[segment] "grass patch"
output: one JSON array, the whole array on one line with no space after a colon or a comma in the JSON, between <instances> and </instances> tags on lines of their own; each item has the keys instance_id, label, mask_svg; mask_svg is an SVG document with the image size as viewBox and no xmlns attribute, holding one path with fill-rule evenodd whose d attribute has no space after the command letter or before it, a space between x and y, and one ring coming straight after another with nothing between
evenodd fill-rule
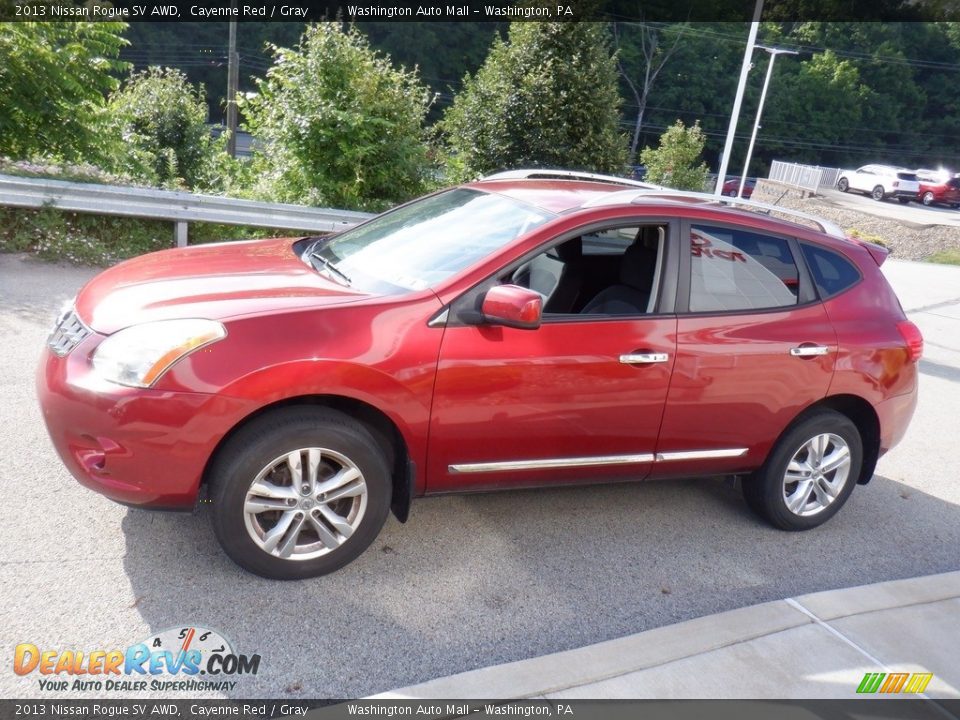
<instances>
[{"instance_id":1,"label":"grass patch","mask_svg":"<svg viewBox=\"0 0 960 720\"><path fill-rule=\"evenodd\" d=\"M33 253L44 259L61 260L78 264L100 266L112 264L130 257L173 247L173 222L64 212L51 208L36 209L0 208L0 251ZM297 231L203 223L190 223L188 235L190 245L229 240L240 240L279 236L296 236Z\"/></svg>"},{"instance_id":2,"label":"grass patch","mask_svg":"<svg viewBox=\"0 0 960 720\"><path fill-rule=\"evenodd\" d=\"M885 247L889 249L890 245L883 237L873 234L867 233L856 228L851 228L847 230L847 234L851 237Z\"/></svg>"},{"instance_id":3,"label":"grass patch","mask_svg":"<svg viewBox=\"0 0 960 720\"><path fill-rule=\"evenodd\" d=\"M948 249L936 253L926 258L927 262L937 263L941 264L960 265L960 249Z\"/></svg>"}]
</instances>

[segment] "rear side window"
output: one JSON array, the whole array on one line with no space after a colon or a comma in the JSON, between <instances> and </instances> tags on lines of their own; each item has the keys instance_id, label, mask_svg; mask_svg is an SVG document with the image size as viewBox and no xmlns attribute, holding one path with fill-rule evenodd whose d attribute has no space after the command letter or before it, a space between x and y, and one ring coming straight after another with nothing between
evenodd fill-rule
<instances>
[{"instance_id":1,"label":"rear side window","mask_svg":"<svg viewBox=\"0 0 960 720\"><path fill-rule=\"evenodd\" d=\"M691 230L691 268L689 308L691 312L738 311L794 306L798 303L799 273L788 243L785 239L763 235L738 229L703 226L693 226Z\"/></svg>"},{"instance_id":2,"label":"rear side window","mask_svg":"<svg viewBox=\"0 0 960 720\"><path fill-rule=\"evenodd\" d=\"M902 180L911 181L918 181L918 176L913 173L902 172L898 172L897 177Z\"/></svg>"},{"instance_id":3,"label":"rear side window","mask_svg":"<svg viewBox=\"0 0 960 720\"><path fill-rule=\"evenodd\" d=\"M851 262L837 253L817 246L803 244L803 252L819 293L824 298L839 293L855 284L860 278L860 273Z\"/></svg>"}]
</instances>

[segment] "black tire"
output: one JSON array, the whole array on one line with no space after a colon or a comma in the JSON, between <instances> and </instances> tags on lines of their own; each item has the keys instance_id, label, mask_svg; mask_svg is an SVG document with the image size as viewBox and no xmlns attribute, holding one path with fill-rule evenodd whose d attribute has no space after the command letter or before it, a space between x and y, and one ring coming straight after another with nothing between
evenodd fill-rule
<instances>
[{"instance_id":1,"label":"black tire","mask_svg":"<svg viewBox=\"0 0 960 720\"><path fill-rule=\"evenodd\" d=\"M210 478L214 530L218 540L229 557L246 570L266 578L288 580L320 576L336 571L358 557L376 538L387 517L392 493L392 481L386 453L366 427L347 415L329 408L293 407L274 411L251 422L228 441L218 454L211 469ZM355 514L359 519L354 531L334 549L319 550L327 553L308 559L285 559L269 553L257 544L248 530L244 508L247 493L257 476L281 456L305 448L325 448L349 460L360 472L366 488L366 506ZM296 504L291 511L300 512ZM361 501L347 498L352 503Z\"/></svg>"},{"instance_id":2,"label":"black tire","mask_svg":"<svg viewBox=\"0 0 960 720\"><path fill-rule=\"evenodd\" d=\"M871 196L874 200L881 201L884 199L885 193L884 188L879 185L874 187L871 193Z\"/></svg>"},{"instance_id":3,"label":"black tire","mask_svg":"<svg viewBox=\"0 0 960 720\"><path fill-rule=\"evenodd\" d=\"M863 459L862 439L856 426L847 416L831 410L824 409L815 411L801 418L783 434L771 451L764 465L753 475L745 479L742 486L743 494L747 504L755 513L775 527L789 531L807 530L819 526L836 514L850 496L859 477ZM850 464L845 481L832 502L814 514L804 516L791 511L787 506L785 495L785 477L789 463L807 442L818 435L827 433L836 435L845 442L849 450Z\"/></svg>"},{"instance_id":4,"label":"black tire","mask_svg":"<svg viewBox=\"0 0 960 720\"><path fill-rule=\"evenodd\" d=\"M843 177L839 179L837 185L838 189L842 192L847 192L849 189L849 183L847 178Z\"/></svg>"},{"instance_id":5,"label":"black tire","mask_svg":"<svg viewBox=\"0 0 960 720\"><path fill-rule=\"evenodd\" d=\"M736 190L732 190L727 193L726 193L728 197L737 197L737 192Z\"/></svg>"},{"instance_id":6,"label":"black tire","mask_svg":"<svg viewBox=\"0 0 960 720\"><path fill-rule=\"evenodd\" d=\"M924 206L929 206L933 205L935 198L933 192L928 191L923 194L922 198L922 202Z\"/></svg>"}]
</instances>

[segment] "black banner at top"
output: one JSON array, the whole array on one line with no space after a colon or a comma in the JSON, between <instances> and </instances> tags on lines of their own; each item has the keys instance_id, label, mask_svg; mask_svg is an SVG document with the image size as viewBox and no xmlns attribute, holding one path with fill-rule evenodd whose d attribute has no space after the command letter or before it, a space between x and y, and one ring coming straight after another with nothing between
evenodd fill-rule
<instances>
[{"instance_id":1,"label":"black banner at top","mask_svg":"<svg viewBox=\"0 0 960 720\"><path fill-rule=\"evenodd\" d=\"M753 18L756 0L423 0L419 2L399 2L384 0L114 0L0 0L0 21L55 21L118 20L129 22L221 22L231 20L242 22L266 22L317 21L340 19L353 22L444 22L581 21L642 20L648 22L709 21L747 22ZM774 21L840 21L873 22L960 20L960 0L765 0L760 19Z\"/></svg>"}]
</instances>

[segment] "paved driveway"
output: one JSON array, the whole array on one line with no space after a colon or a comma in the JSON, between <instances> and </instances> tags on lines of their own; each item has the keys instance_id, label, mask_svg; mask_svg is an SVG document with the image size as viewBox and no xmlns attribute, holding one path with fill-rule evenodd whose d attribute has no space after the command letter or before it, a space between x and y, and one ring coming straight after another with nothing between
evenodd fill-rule
<instances>
[{"instance_id":1,"label":"paved driveway","mask_svg":"<svg viewBox=\"0 0 960 720\"><path fill-rule=\"evenodd\" d=\"M853 191L844 193L834 189L821 189L817 194L823 199L836 206L869 214L884 218L894 219L917 226L943 225L945 226L960 227L960 211L944 206L934 206L926 207L919 203L914 202L903 204L894 199L876 201L868 196Z\"/></svg>"},{"instance_id":2,"label":"paved driveway","mask_svg":"<svg viewBox=\"0 0 960 720\"><path fill-rule=\"evenodd\" d=\"M0 597L0 697L38 697L37 682L10 673L14 645L25 641L49 648L84 650L123 648L172 625L201 624L221 630L241 652L263 655L261 674L240 680L230 697L348 697L369 694L468 669L576 647L731 608L827 589L960 569L960 493L956 457L960 401L960 269L889 261L890 273L908 308L927 308L912 315L927 335L919 411L906 441L882 461L873 483L856 491L843 511L825 527L803 534L781 533L757 522L745 508L736 489L720 481L683 481L438 498L416 502L408 525L389 520L380 538L360 560L331 577L292 583L269 582L243 573L219 551L204 511L192 515L151 513L123 508L79 487L65 472L48 443L35 400L32 374L55 309L92 273L0 253L0 487L5 511L0 518L2 580Z\"/></svg>"}]
</instances>

